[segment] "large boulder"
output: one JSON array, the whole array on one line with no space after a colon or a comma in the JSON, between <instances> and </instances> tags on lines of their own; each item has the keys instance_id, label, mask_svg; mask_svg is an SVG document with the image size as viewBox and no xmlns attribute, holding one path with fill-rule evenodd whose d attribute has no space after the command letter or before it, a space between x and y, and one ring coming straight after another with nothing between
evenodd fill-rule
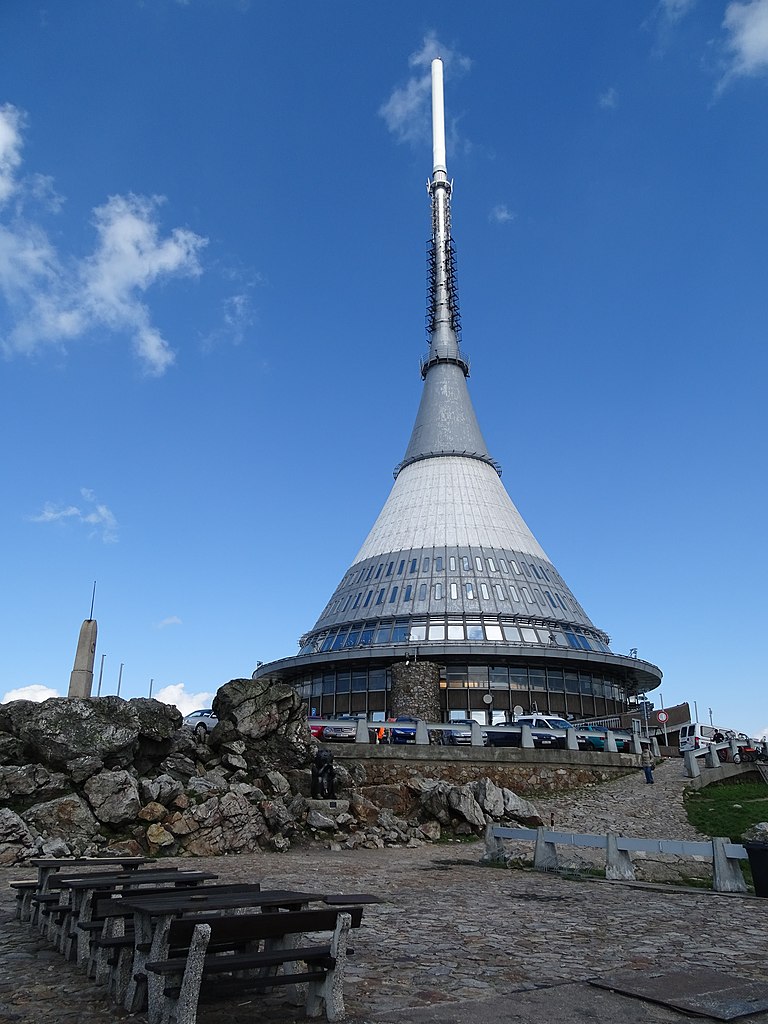
<instances>
[{"instance_id":1,"label":"large boulder","mask_svg":"<svg viewBox=\"0 0 768 1024\"><path fill-rule=\"evenodd\" d=\"M25 855L31 854L35 845L35 836L24 821L14 812L8 808L0 808L0 865L12 864Z\"/></svg>"},{"instance_id":2,"label":"large boulder","mask_svg":"<svg viewBox=\"0 0 768 1024\"><path fill-rule=\"evenodd\" d=\"M113 825L125 824L135 819L142 805L136 780L125 770L103 771L87 780L84 785L84 791L96 817L99 821Z\"/></svg>"},{"instance_id":3,"label":"large boulder","mask_svg":"<svg viewBox=\"0 0 768 1024\"><path fill-rule=\"evenodd\" d=\"M210 735L210 744L216 750L241 740L244 745L242 754L250 769L262 775L271 769L278 768L284 772L287 768L306 767L314 748L306 719L306 706L293 688L270 680L236 679L220 688L213 702L213 709L219 722Z\"/></svg>"},{"instance_id":4,"label":"large boulder","mask_svg":"<svg viewBox=\"0 0 768 1024\"><path fill-rule=\"evenodd\" d=\"M184 853L200 856L212 856L229 853L253 852L259 849L260 840L268 835L268 828L263 815L246 797L232 792L221 796L215 795L201 803L190 806L187 810L164 823L164 828L180 840Z\"/></svg>"},{"instance_id":5,"label":"large boulder","mask_svg":"<svg viewBox=\"0 0 768 1024\"><path fill-rule=\"evenodd\" d=\"M99 832L99 825L88 805L80 796L74 794L35 805L21 815L27 825L45 838L62 838L68 845L72 854L79 855Z\"/></svg>"},{"instance_id":6,"label":"large boulder","mask_svg":"<svg viewBox=\"0 0 768 1024\"><path fill-rule=\"evenodd\" d=\"M32 797L37 802L68 793L72 787L64 773L52 773L46 768L38 764L0 766L0 801L16 804L25 803Z\"/></svg>"},{"instance_id":7,"label":"large boulder","mask_svg":"<svg viewBox=\"0 0 768 1024\"><path fill-rule=\"evenodd\" d=\"M51 698L42 702L18 701L5 705L0 720L0 730L16 738L20 744L25 762L41 764L55 770L62 770L82 757L96 757L109 768L132 766L138 756L143 770L161 762L173 748L173 741L183 718L176 708L154 700L136 699L129 701L111 696L100 698Z\"/></svg>"}]
</instances>

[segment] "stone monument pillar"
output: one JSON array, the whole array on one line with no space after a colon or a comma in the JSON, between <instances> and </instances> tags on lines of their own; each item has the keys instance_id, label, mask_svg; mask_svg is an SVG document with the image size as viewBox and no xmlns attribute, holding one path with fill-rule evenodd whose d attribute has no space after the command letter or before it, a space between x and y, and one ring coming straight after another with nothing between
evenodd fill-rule
<instances>
[{"instance_id":1,"label":"stone monument pillar","mask_svg":"<svg viewBox=\"0 0 768 1024\"><path fill-rule=\"evenodd\" d=\"M429 722L440 722L441 716L439 678L439 667L431 661L410 660L393 664L390 697L391 712L394 716L407 715L424 719Z\"/></svg>"},{"instance_id":2,"label":"stone monument pillar","mask_svg":"<svg viewBox=\"0 0 768 1024\"><path fill-rule=\"evenodd\" d=\"M88 619L83 622L80 632L74 665L70 678L68 697L91 697L93 673L97 636L97 623L95 619Z\"/></svg>"}]
</instances>

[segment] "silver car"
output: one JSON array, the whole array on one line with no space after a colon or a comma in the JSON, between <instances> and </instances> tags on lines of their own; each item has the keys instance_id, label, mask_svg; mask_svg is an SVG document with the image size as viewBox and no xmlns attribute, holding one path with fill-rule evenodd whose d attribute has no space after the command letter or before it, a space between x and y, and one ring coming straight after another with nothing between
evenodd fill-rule
<instances>
[{"instance_id":1,"label":"silver car","mask_svg":"<svg viewBox=\"0 0 768 1024\"><path fill-rule=\"evenodd\" d=\"M210 708L195 711L184 717L183 723L193 729L195 736L199 742L205 742L209 733L218 723L218 718Z\"/></svg>"}]
</instances>

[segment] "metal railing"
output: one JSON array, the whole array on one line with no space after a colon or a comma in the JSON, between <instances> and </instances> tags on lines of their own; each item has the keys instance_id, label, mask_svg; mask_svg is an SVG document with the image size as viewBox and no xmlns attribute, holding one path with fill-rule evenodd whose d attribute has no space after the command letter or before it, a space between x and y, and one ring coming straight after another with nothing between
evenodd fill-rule
<instances>
[{"instance_id":1,"label":"metal railing","mask_svg":"<svg viewBox=\"0 0 768 1024\"><path fill-rule=\"evenodd\" d=\"M684 752L685 771L689 778L698 778L701 774L700 760L704 760L705 768L717 768L729 761L733 764L738 764L739 752L741 748L752 746L749 742L732 737L721 742L712 742L703 747ZM724 759L718 755L721 750L726 750L729 756ZM763 753L768 753L768 744L760 744Z\"/></svg>"},{"instance_id":2,"label":"metal railing","mask_svg":"<svg viewBox=\"0 0 768 1024\"><path fill-rule=\"evenodd\" d=\"M605 753L618 753L615 732L609 728L584 730L577 727L555 730L533 729L528 724L484 726L477 722L429 722L419 719L415 721L377 721L357 716L353 719L313 718L309 720L313 726L348 730L350 735L344 737L362 745L374 742L412 742L418 745L440 744L445 742L443 733L459 734L468 738L456 742L476 747L497 744L487 743L487 733L494 733L509 737L509 746L531 749L536 747L535 734L550 736L558 741L558 747L574 751L589 749L589 742L601 741ZM634 732L630 739L631 753L640 755L643 744L648 745L655 756L659 756L658 742L655 737L647 739ZM591 747L592 752L600 752L599 748ZM399 735L397 741L393 737L393 731Z\"/></svg>"}]
</instances>

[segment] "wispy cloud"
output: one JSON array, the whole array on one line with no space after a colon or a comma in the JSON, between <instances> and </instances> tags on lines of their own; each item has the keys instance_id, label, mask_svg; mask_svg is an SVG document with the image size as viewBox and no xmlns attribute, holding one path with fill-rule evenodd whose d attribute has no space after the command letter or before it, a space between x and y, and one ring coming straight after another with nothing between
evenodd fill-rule
<instances>
[{"instance_id":1,"label":"wispy cloud","mask_svg":"<svg viewBox=\"0 0 768 1024\"><path fill-rule=\"evenodd\" d=\"M38 515L30 517L31 521L39 523L71 522L91 527L91 536L99 536L104 543L112 543L117 541L118 525L116 518L110 509L98 500L92 490L83 487L80 492L84 505L67 505L46 503Z\"/></svg>"},{"instance_id":2,"label":"wispy cloud","mask_svg":"<svg viewBox=\"0 0 768 1024\"><path fill-rule=\"evenodd\" d=\"M697 4L699 0L659 0L652 12L642 26L655 34L655 41L653 49L654 56L659 57L664 55L671 43L676 30L681 21L690 13Z\"/></svg>"},{"instance_id":3,"label":"wispy cloud","mask_svg":"<svg viewBox=\"0 0 768 1024\"><path fill-rule=\"evenodd\" d=\"M757 76L768 72L768 0L737 0L728 4L722 24L726 34L725 48L727 52L727 68L719 86L720 91L733 78L743 76Z\"/></svg>"},{"instance_id":4,"label":"wispy cloud","mask_svg":"<svg viewBox=\"0 0 768 1024\"><path fill-rule=\"evenodd\" d=\"M128 336L147 375L161 376L175 360L170 345L153 322L144 297L152 286L173 277L197 277L203 272L198 257L208 241L186 228L175 228L163 238L158 215L164 198L129 194L112 196L92 211L96 242L92 253L82 259L59 253L38 218L27 215L28 207L41 204L50 214L58 211L63 203L51 178L36 173L20 179L23 115L18 109L8 104L0 108L0 204L4 215L0 223L0 294L5 298L10 315L8 327L0 332L0 350L8 357L18 353L33 354L46 345L62 345L83 337L97 328Z\"/></svg>"},{"instance_id":5,"label":"wispy cloud","mask_svg":"<svg viewBox=\"0 0 768 1024\"><path fill-rule=\"evenodd\" d=\"M490 210L488 218L490 222L500 224L508 223L514 220L516 216L515 212L511 212L506 204L497 204Z\"/></svg>"},{"instance_id":6,"label":"wispy cloud","mask_svg":"<svg viewBox=\"0 0 768 1024\"><path fill-rule=\"evenodd\" d=\"M178 683L162 688L152 695L159 701L168 704L174 705L185 715L199 709L210 708L214 693L205 691L194 693L187 693L184 683Z\"/></svg>"},{"instance_id":7,"label":"wispy cloud","mask_svg":"<svg viewBox=\"0 0 768 1024\"><path fill-rule=\"evenodd\" d=\"M156 624L155 628L159 629L163 629L169 627L169 626L180 625L182 624L182 619L174 615L165 618Z\"/></svg>"},{"instance_id":8,"label":"wispy cloud","mask_svg":"<svg viewBox=\"0 0 768 1024\"><path fill-rule=\"evenodd\" d=\"M675 24L682 20L693 8L697 4L698 0L660 0L657 8L658 16L665 20L668 24Z\"/></svg>"},{"instance_id":9,"label":"wispy cloud","mask_svg":"<svg viewBox=\"0 0 768 1024\"><path fill-rule=\"evenodd\" d=\"M265 283L261 273L229 268L223 272L223 276L229 281L236 290L221 301L219 325L202 339L202 348L207 351L223 344L239 345L246 339L257 318L253 300L253 291Z\"/></svg>"},{"instance_id":10,"label":"wispy cloud","mask_svg":"<svg viewBox=\"0 0 768 1024\"><path fill-rule=\"evenodd\" d=\"M425 36L420 49L409 56L409 66L413 72L405 84L394 89L388 100L380 107L379 113L398 142L420 143L430 135L431 100L431 61L437 57L443 58L445 79L468 71L471 66L471 60L440 42L433 31ZM455 145L456 126L454 121L450 123L451 144Z\"/></svg>"},{"instance_id":11,"label":"wispy cloud","mask_svg":"<svg viewBox=\"0 0 768 1024\"><path fill-rule=\"evenodd\" d=\"M61 696L57 691L43 684L32 684L27 686L14 689L7 691L0 701L0 705L20 700L27 700L35 702L41 702L50 698L57 698Z\"/></svg>"},{"instance_id":12,"label":"wispy cloud","mask_svg":"<svg viewBox=\"0 0 768 1024\"><path fill-rule=\"evenodd\" d=\"M601 109L615 109L618 105L618 92L614 87L610 87L598 95L598 104Z\"/></svg>"}]
</instances>

